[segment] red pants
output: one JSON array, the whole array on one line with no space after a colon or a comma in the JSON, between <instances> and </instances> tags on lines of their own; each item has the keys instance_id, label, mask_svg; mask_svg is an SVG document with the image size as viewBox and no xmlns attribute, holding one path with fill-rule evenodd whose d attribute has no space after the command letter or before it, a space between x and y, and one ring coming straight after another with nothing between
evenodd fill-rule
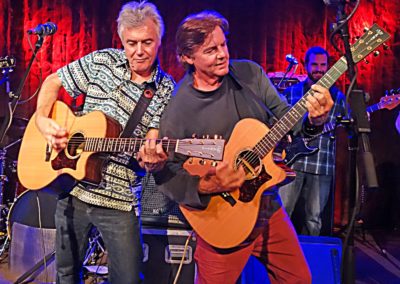
<instances>
[{"instance_id":1,"label":"red pants","mask_svg":"<svg viewBox=\"0 0 400 284\"><path fill-rule=\"evenodd\" d=\"M284 209L281 208L276 211L262 228L254 241L247 245L232 249L227 250L217 249L211 246L198 236L195 255L198 271L196 284L211 284L215 283L234 284L239 277L251 254L255 256L267 269L271 283L288 283L292 284L299 283L311 283L311 274L307 263L301 248L295 231L289 218Z\"/></svg>"}]
</instances>

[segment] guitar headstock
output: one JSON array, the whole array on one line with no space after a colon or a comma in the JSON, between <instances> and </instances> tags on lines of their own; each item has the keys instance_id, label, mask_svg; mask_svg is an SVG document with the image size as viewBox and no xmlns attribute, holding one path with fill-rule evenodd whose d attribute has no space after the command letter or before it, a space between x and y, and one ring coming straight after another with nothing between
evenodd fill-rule
<instances>
[{"instance_id":1,"label":"guitar headstock","mask_svg":"<svg viewBox=\"0 0 400 284\"><path fill-rule=\"evenodd\" d=\"M351 46L352 56L355 63L359 62L390 38L390 35L376 24L375 24L366 32Z\"/></svg>"},{"instance_id":2,"label":"guitar headstock","mask_svg":"<svg viewBox=\"0 0 400 284\"><path fill-rule=\"evenodd\" d=\"M14 57L5 56L7 57L0 57L0 69L11 68L15 67L16 65L15 63L16 61Z\"/></svg>"},{"instance_id":3,"label":"guitar headstock","mask_svg":"<svg viewBox=\"0 0 400 284\"><path fill-rule=\"evenodd\" d=\"M387 95L381 98L378 104L380 109L385 108L389 110L391 110L398 106L400 103L400 88L399 90L395 90L391 92L393 95Z\"/></svg>"},{"instance_id":4,"label":"guitar headstock","mask_svg":"<svg viewBox=\"0 0 400 284\"><path fill-rule=\"evenodd\" d=\"M208 159L219 161L223 159L224 148L225 144L225 139L201 139L193 138L191 139L182 139L178 141L176 147L175 152L188 156L193 157Z\"/></svg>"}]
</instances>

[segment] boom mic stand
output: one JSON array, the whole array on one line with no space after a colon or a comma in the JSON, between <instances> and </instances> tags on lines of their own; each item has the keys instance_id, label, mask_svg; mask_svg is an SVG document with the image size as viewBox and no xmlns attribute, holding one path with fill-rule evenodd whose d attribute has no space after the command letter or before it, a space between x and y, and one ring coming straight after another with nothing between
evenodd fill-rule
<instances>
[{"instance_id":1,"label":"boom mic stand","mask_svg":"<svg viewBox=\"0 0 400 284\"><path fill-rule=\"evenodd\" d=\"M15 94L11 92L10 91L9 96L11 100L9 103L9 107L4 118L2 125L0 125L0 145L2 145L6 133L8 129L11 124L16 107L19 100L21 96L23 87L24 87L27 77L31 69L34 60L35 60L37 53L43 44L44 38L44 36L40 35L38 35L38 39L35 44L35 50L34 50L27 68Z\"/></svg>"},{"instance_id":2,"label":"boom mic stand","mask_svg":"<svg viewBox=\"0 0 400 284\"><path fill-rule=\"evenodd\" d=\"M368 135L371 131L366 111L364 92L356 88L356 72L349 41L349 33L345 10L346 2L342 0L338 5L337 13L338 25L341 35L343 41L348 68L348 72L351 83L347 91L354 121L349 134L349 167L347 184L350 191L349 212L353 212L349 217L349 221L347 235L344 243L342 269L342 283L349 284L355 283L354 238L354 220L359 206L357 194L359 181L358 176L358 169L357 156L359 150L361 150L361 159L359 160L362 164L362 170L367 186L371 188L378 187L378 185L373 158L370 148L369 138Z\"/></svg>"},{"instance_id":3,"label":"boom mic stand","mask_svg":"<svg viewBox=\"0 0 400 284\"><path fill-rule=\"evenodd\" d=\"M38 38L35 44L35 50L34 50L26 70L15 94L11 92L9 93L10 101L8 105L8 111L7 111L3 122L0 126L0 145L4 146L3 145L3 141L8 129L11 124L16 107L19 100L21 96L24 85L29 74L33 63L36 57L37 53L42 46L44 41L44 36L38 34ZM53 252L43 257L45 258L37 263L28 271L18 278L16 283L22 283L22 281L26 279L33 274L42 267L43 263L51 260L55 253Z\"/></svg>"}]
</instances>

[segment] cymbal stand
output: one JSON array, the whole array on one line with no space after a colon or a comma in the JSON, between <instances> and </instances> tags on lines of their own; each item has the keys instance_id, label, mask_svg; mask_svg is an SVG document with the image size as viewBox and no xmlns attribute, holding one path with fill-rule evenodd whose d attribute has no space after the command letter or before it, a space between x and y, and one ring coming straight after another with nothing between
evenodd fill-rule
<instances>
[{"instance_id":1,"label":"cymbal stand","mask_svg":"<svg viewBox=\"0 0 400 284\"><path fill-rule=\"evenodd\" d=\"M7 209L3 199L4 195L4 188L5 182L9 181L8 180L7 176L5 174L4 170L6 165L5 160L6 150L2 149L0 149L0 233L5 231L6 226L5 225L5 218L7 214Z\"/></svg>"},{"instance_id":2,"label":"cymbal stand","mask_svg":"<svg viewBox=\"0 0 400 284\"><path fill-rule=\"evenodd\" d=\"M6 230L6 218L8 214L8 209L6 205L3 202L4 185L8 180L7 176L4 174L4 170L6 165L5 160L6 150L2 149L0 149L0 237L2 237L6 236L6 237L0 249L0 257L2 256L8 245L8 238Z\"/></svg>"},{"instance_id":3,"label":"cymbal stand","mask_svg":"<svg viewBox=\"0 0 400 284\"><path fill-rule=\"evenodd\" d=\"M90 232L88 248L87 247L86 254L84 260L83 265L91 265L91 264L96 262L96 258L99 257L100 254L104 254L105 250L105 249L101 242L102 238L100 232L94 227L93 227Z\"/></svg>"}]
</instances>

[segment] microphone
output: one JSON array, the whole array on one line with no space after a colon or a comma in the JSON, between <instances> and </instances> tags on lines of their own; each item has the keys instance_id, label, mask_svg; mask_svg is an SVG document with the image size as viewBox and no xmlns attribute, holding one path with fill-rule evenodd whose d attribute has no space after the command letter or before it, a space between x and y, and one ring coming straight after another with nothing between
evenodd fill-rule
<instances>
[{"instance_id":1,"label":"microphone","mask_svg":"<svg viewBox=\"0 0 400 284\"><path fill-rule=\"evenodd\" d=\"M298 63L297 59L291 54L287 54L286 57L286 61L293 65L297 65Z\"/></svg>"},{"instance_id":2,"label":"microphone","mask_svg":"<svg viewBox=\"0 0 400 284\"><path fill-rule=\"evenodd\" d=\"M41 36L53 35L57 30L57 25L51 22L48 22L44 24L40 24L36 27L27 31L28 34L33 34Z\"/></svg>"}]
</instances>

